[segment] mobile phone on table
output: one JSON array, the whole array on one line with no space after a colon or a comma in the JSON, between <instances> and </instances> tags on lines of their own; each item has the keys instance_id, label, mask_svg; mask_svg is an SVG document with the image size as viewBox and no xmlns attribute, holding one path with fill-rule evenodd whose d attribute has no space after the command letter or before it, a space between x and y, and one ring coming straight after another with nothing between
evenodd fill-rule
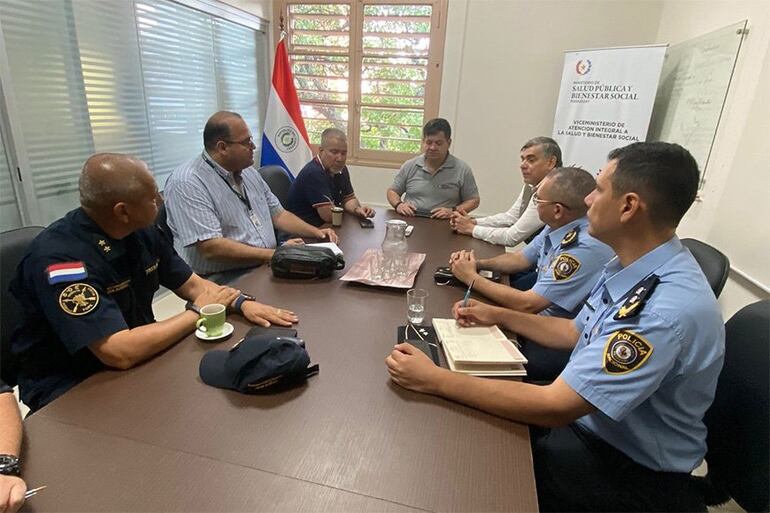
<instances>
[{"instance_id":1,"label":"mobile phone on table","mask_svg":"<svg viewBox=\"0 0 770 513\"><path fill-rule=\"evenodd\" d=\"M360 226L363 228L372 228L374 227L374 223L371 219L367 218L363 218L359 220Z\"/></svg>"}]
</instances>

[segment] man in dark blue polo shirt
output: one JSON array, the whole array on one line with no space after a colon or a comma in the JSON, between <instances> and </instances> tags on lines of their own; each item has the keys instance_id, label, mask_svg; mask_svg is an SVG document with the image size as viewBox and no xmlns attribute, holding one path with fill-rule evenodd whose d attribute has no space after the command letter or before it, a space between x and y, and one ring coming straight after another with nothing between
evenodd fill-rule
<instances>
[{"instance_id":1,"label":"man in dark blue polo shirt","mask_svg":"<svg viewBox=\"0 0 770 513\"><path fill-rule=\"evenodd\" d=\"M375 213L371 207L361 205L355 195L346 165L347 151L347 141L345 133L335 128L328 128L322 132L318 155L303 167L290 189L287 202L287 209L311 225L318 226L332 221L332 206L342 207L347 212L358 217L365 218L373 217Z\"/></svg>"},{"instance_id":2,"label":"man in dark blue polo shirt","mask_svg":"<svg viewBox=\"0 0 770 513\"><path fill-rule=\"evenodd\" d=\"M154 178L144 162L126 155L98 154L86 161L79 183L81 206L54 223L34 239L9 288L22 305L24 314L11 338L11 351L19 357L19 385L21 399L33 412L95 373L107 367L127 369L163 351L193 331L199 316L198 308L213 303L231 305L252 322L267 326L271 323L289 325L298 319L292 312L261 304L232 288L219 286L196 275L176 253L166 237L156 226L158 190ZM152 310L152 299L161 284L189 301L185 312L156 324Z\"/></svg>"}]
</instances>

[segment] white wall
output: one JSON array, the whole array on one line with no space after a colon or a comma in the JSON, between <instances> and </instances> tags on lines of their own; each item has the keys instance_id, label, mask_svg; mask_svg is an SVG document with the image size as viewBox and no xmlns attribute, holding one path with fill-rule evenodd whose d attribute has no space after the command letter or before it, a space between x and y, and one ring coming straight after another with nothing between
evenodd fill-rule
<instances>
[{"instance_id":1,"label":"white wall","mask_svg":"<svg viewBox=\"0 0 770 513\"><path fill-rule=\"evenodd\" d=\"M564 51L573 49L646 44L662 42L675 43L706 33L745 18L750 18L750 32L744 44L715 143L702 202L694 205L681 225L680 234L710 242L737 261L752 258L767 260L757 249L770 238L766 220L770 217L767 157L760 160L760 152L766 153L770 123L770 97L767 93L770 82L770 2L766 0L538 0L449 0L440 113L453 124L453 152L472 166L483 198L478 213L493 213L509 207L522 184L517 164L519 146L530 137L551 134ZM385 204L385 191L397 170L351 166L351 176L358 195L366 203ZM768 295L733 273L720 299L726 318L743 305ZM228 0L233 4L269 20L272 15L271 0Z\"/></svg>"},{"instance_id":2,"label":"white wall","mask_svg":"<svg viewBox=\"0 0 770 513\"><path fill-rule=\"evenodd\" d=\"M693 1L665 0L656 41L674 44L712 31L743 19L749 19L749 33L743 43L708 166L702 201L695 204L685 217L679 231L681 236L698 238L717 247L730 257L732 265L770 286L767 258L759 249L770 237L770 202L767 197L770 187L767 154L770 128L770 1L708 0ZM768 294L732 272L720 299L725 319L743 306L758 299L770 298Z\"/></svg>"},{"instance_id":3,"label":"white wall","mask_svg":"<svg viewBox=\"0 0 770 513\"><path fill-rule=\"evenodd\" d=\"M480 213L493 213L509 208L521 188L522 182L518 166L519 147L530 137L551 134L563 61L563 52L570 49L647 44L655 41L662 5L656 1L619 1L613 0L577 1L449 0L448 20L440 108L440 116L448 118L453 127L453 153L471 165L481 193ZM367 202L382 203L396 170L353 167L351 173L357 195Z\"/></svg>"},{"instance_id":4,"label":"white wall","mask_svg":"<svg viewBox=\"0 0 770 513\"><path fill-rule=\"evenodd\" d=\"M272 20L272 0L224 0L223 2L260 17L266 20Z\"/></svg>"}]
</instances>

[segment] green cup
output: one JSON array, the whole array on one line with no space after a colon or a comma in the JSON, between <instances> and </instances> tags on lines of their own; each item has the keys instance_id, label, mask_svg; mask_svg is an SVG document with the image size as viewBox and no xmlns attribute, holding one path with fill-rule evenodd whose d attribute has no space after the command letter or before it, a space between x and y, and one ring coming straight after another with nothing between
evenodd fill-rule
<instances>
[{"instance_id":1,"label":"green cup","mask_svg":"<svg viewBox=\"0 0 770 513\"><path fill-rule=\"evenodd\" d=\"M205 333L208 338L218 337L222 335L226 318L226 307L221 304L211 304L200 308L201 316L196 323L197 329Z\"/></svg>"}]
</instances>

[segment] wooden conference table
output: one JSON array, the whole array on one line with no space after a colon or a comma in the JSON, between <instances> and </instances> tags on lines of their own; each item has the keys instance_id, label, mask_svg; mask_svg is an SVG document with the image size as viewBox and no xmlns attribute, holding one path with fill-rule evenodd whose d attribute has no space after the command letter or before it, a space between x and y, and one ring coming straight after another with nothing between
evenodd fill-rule
<instances>
[{"instance_id":1,"label":"wooden conference table","mask_svg":"<svg viewBox=\"0 0 770 513\"><path fill-rule=\"evenodd\" d=\"M276 395L250 396L203 385L198 376L198 363L206 350L228 348L250 328L238 316L230 316L236 331L230 339L215 345L190 336L161 355L130 371L106 371L90 378L25 421L24 475L29 487L49 486L25 504L26 511L533 511L537 509L528 428L436 397L409 392L391 383L383 360L395 343L396 327L406 322L405 292L352 284L333 279L318 281L277 280L264 265L240 279L236 285L267 303L292 309L300 315L299 332L320 372L305 385ZM433 269L445 263L451 250L473 247L482 258L501 253L501 248L450 233L447 222L414 218L415 232L408 240L410 251L428 253L415 285L430 291L425 318L450 316L450 305L463 296L460 288L435 286L432 279ZM384 221L396 214L379 208L373 229L361 229L355 219L348 215L339 231L348 267L369 247L379 247L384 236Z\"/></svg>"}]
</instances>

